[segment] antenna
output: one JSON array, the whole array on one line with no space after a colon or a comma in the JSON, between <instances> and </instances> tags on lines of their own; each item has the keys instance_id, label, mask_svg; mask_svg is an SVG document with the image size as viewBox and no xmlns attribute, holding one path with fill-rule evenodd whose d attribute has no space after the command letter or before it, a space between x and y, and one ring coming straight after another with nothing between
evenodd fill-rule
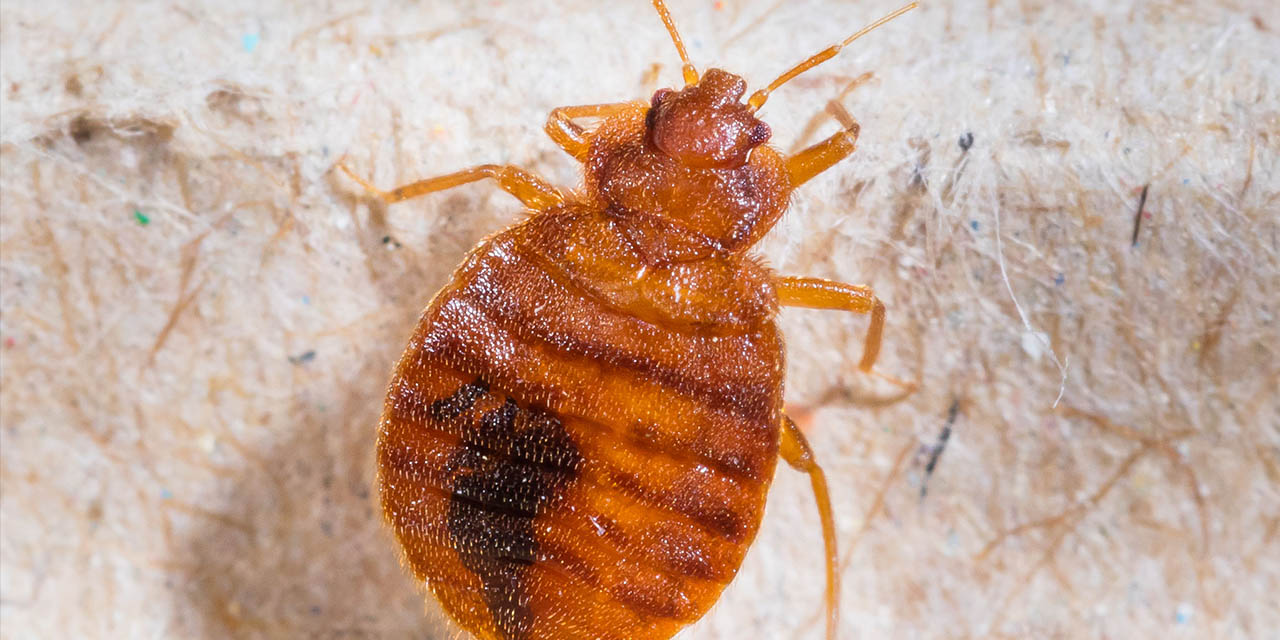
<instances>
[{"instance_id":1,"label":"antenna","mask_svg":"<svg viewBox=\"0 0 1280 640\"><path fill-rule=\"evenodd\" d=\"M805 60L781 75L766 87L753 93L748 100L749 111L755 112L765 103L772 92L787 82L806 71L830 59L839 53L841 49L862 36L918 6L918 2L911 2L874 22L850 36L840 43L835 44ZM656 6L660 0L653 0ZM683 58L683 46L681 50ZM660 13L665 10L659 9Z\"/></svg>"},{"instance_id":2,"label":"antenna","mask_svg":"<svg viewBox=\"0 0 1280 640\"><path fill-rule=\"evenodd\" d=\"M697 71L690 61L685 47L668 10L663 0L653 0L653 5L664 23L677 49L683 64L682 71L686 86L697 83L699 78Z\"/></svg>"}]
</instances>

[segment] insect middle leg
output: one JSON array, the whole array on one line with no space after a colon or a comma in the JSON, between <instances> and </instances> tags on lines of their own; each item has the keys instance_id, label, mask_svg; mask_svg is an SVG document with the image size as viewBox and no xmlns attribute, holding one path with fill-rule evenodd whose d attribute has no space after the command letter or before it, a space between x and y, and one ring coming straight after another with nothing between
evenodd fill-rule
<instances>
[{"instance_id":1,"label":"insect middle leg","mask_svg":"<svg viewBox=\"0 0 1280 640\"><path fill-rule=\"evenodd\" d=\"M908 390L914 389L916 385L873 370L881 347L886 307L868 286L847 284L818 278L802 277L779 277L774 282L780 305L787 306L848 311L870 315L870 322L865 339L863 355L857 367L862 371L881 377Z\"/></svg>"},{"instance_id":2,"label":"insect middle leg","mask_svg":"<svg viewBox=\"0 0 1280 640\"><path fill-rule=\"evenodd\" d=\"M791 179L793 188L797 187L823 172L841 160L853 153L860 130L860 125L838 101L828 102L828 111L845 127L828 138L794 154L786 158L786 166Z\"/></svg>"},{"instance_id":3,"label":"insect middle leg","mask_svg":"<svg viewBox=\"0 0 1280 640\"><path fill-rule=\"evenodd\" d=\"M615 103L558 107L552 110L545 126L545 131L552 140L565 151L581 162L586 160L589 144L589 136L586 129L574 122L573 119L592 117L605 117L629 108L636 108L635 103Z\"/></svg>"},{"instance_id":4,"label":"insect middle leg","mask_svg":"<svg viewBox=\"0 0 1280 640\"><path fill-rule=\"evenodd\" d=\"M789 416L784 415L781 431L780 456L794 469L806 473L809 477L819 513L825 550L827 640L834 640L839 611L837 607L839 588L838 568L838 552L833 513L825 474L814 458L813 452L804 435Z\"/></svg>"},{"instance_id":5,"label":"insect middle leg","mask_svg":"<svg viewBox=\"0 0 1280 640\"><path fill-rule=\"evenodd\" d=\"M565 196L552 185L536 175L516 166L487 164L444 175L418 181L384 192L358 176L343 164L339 162L338 167L365 189L389 204L485 179L494 179L500 188L514 196L530 209L542 210L563 202Z\"/></svg>"}]
</instances>

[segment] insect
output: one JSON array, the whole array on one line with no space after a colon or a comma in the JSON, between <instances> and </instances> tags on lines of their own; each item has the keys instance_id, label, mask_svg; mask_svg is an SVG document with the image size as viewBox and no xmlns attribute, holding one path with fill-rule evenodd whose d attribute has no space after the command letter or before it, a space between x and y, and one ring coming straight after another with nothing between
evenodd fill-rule
<instances>
[{"instance_id":1,"label":"insect","mask_svg":"<svg viewBox=\"0 0 1280 640\"><path fill-rule=\"evenodd\" d=\"M755 115L778 86L832 57L853 40L916 6L909 4L795 66L745 100L746 82L723 69L695 70L663 0L652 0L681 57L684 88L657 90L651 100L553 109L545 128L551 139L584 166L584 185L569 193L516 166L484 165L382 192L340 164L351 178L388 204L488 178L530 209L525 219L481 242L428 304L390 380L376 446L381 505L410 568L460 626L483 640L663 640L703 616L734 577L758 529L778 457L809 476L820 516L825 555L827 638L836 636L838 586L835 530L825 477L802 433L783 410L783 344L774 320L781 305L870 314L860 370L874 372L886 309L869 287L774 273L748 252L785 212L791 192L853 152L860 125L842 109L834 109L844 128L801 152L786 157L766 145L772 130ZM590 130L577 120L599 119Z\"/></svg>"}]
</instances>

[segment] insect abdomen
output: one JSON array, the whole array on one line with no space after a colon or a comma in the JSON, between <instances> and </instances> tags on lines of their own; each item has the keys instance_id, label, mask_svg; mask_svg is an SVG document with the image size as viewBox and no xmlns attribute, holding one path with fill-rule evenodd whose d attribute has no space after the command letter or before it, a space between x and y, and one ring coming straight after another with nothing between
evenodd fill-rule
<instances>
[{"instance_id":1,"label":"insect abdomen","mask_svg":"<svg viewBox=\"0 0 1280 640\"><path fill-rule=\"evenodd\" d=\"M777 453L781 347L771 321L740 335L709 336L667 329L639 319L574 286L547 255L523 244L518 226L483 245L432 304L417 329L391 383L378 446L383 506L416 574L426 581L452 616L480 637L504 640L665 638L702 615L732 578L758 528Z\"/></svg>"}]
</instances>

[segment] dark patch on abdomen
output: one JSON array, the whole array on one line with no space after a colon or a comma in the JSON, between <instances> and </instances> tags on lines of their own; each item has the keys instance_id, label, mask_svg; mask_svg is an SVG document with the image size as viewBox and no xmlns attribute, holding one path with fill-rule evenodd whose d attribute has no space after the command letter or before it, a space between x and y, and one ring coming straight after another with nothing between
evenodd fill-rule
<instances>
[{"instance_id":1,"label":"dark patch on abdomen","mask_svg":"<svg viewBox=\"0 0 1280 640\"><path fill-rule=\"evenodd\" d=\"M540 555L534 531L534 519L563 496L567 485L576 477L582 456L556 416L536 407L522 408L509 396L503 405L488 411L463 429L461 447L450 457L447 468L453 484L447 517L449 535L463 565L481 580L484 600L503 640L527 640L534 621L528 606L527 583L528 568ZM479 380L459 388L452 397L432 403L430 414L435 421L475 420L468 412L489 389L489 384Z\"/></svg>"},{"instance_id":2,"label":"dark patch on abdomen","mask_svg":"<svg viewBox=\"0 0 1280 640\"><path fill-rule=\"evenodd\" d=\"M434 401L429 407L429 412L432 419L439 421L445 421L454 419L472 408L478 399L488 392L490 386L484 381L478 378L475 382L463 385L456 390L454 394L446 398Z\"/></svg>"}]
</instances>

